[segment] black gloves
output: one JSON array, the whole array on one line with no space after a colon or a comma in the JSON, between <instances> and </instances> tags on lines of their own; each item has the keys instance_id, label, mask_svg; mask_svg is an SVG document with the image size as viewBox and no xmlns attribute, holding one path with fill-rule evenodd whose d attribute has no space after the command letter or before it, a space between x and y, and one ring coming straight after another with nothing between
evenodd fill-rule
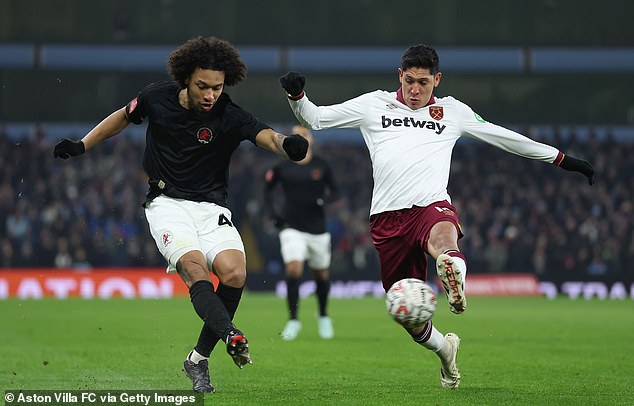
<instances>
[{"instance_id":1,"label":"black gloves","mask_svg":"<svg viewBox=\"0 0 634 406\"><path fill-rule=\"evenodd\" d=\"M67 159L71 156L77 156L83 154L85 151L85 144L81 141L74 141L64 138L60 142L55 145L54 150L54 157L57 158Z\"/></svg>"},{"instance_id":2,"label":"black gloves","mask_svg":"<svg viewBox=\"0 0 634 406\"><path fill-rule=\"evenodd\" d=\"M290 159L294 161L300 161L305 158L308 150L309 143L305 138L300 135L296 134L292 134L285 137L282 145L284 150Z\"/></svg>"},{"instance_id":3,"label":"black gloves","mask_svg":"<svg viewBox=\"0 0 634 406\"><path fill-rule=\"evenodd\" d=\"M291 99L299 99L303 95L303 91L305 84L305 77L298 72L291 71L286 74L280 78L280 83L282 87L286 90Z\"/></svg>"},{"instance_id":4,"label":"black gloves","mask_svg":"<svg viewBox=\"0 0 634 406\"><path fill-rule=\"evenodd\" d=\"M286 137L283 142L283 149L291 160L296 161L302 160L306 155L308 148L308 141L300 135L293 134ZM291 71L280 78L280 84L286 91L291 99L296 100L300 99L304 94L303 90L305 83L305 77L298 72Z\"/></svg>"},{"instance_id":5,"label":"black gloves","mask_svg":"<svg viewBox=\"0 0 634 406\"><path fill-rule=\"evenodd\" d=\"M566 155L565 154L559 166L565 170L579 172L586 176L590 185L593 185L595 182L595 171L592 165L588 161L582 160Z\"/></svg>"}]
</instances>

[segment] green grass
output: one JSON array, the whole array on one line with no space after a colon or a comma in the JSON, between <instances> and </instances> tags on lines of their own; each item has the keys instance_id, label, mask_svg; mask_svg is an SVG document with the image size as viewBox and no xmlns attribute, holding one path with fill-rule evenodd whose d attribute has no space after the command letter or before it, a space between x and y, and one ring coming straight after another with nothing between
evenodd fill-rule
<instances>
[{"instance_id":1,"label":"green grass","mask_svg":"<svg viewBox=\"0 0 634 406\"><path fill-rule=\"evenodd\" d=\"M374 298L331 300L331 312L337 333L334 340L324 341L317 338L314 297L301 301L302 332L296 341L284 342L278 337L287 316L284 301L269 294L246 293L235 323L248 334L254 364L238 370L220 345L211 357L211 375L218 392L206 398L207 404L262 405L268 404L393 405L607 405L632 404L634 377L634 302L531 298L470 298L470 309L462 316L451 315L442 299L434 321L441 332L455 331L462 339L458 360L462 375L461 387L454 391L441 389L439 381L439 364L436 356L410 340L408 335L386 316L383 300ZM190 384L181 371L181 362L195 342L200 325L187 298L168 300L85 300L0 301L0 389L81 389L102 390L145 389L190 390Z\"/></svg>"}]
</instances>

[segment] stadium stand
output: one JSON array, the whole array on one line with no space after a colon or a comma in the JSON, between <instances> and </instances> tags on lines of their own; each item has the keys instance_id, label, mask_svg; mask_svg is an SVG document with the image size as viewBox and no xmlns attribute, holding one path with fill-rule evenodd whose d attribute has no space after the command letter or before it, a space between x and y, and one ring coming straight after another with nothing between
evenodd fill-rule
<instances>
[{"instance_id":1,"label":"stadium stand","mask_svg":"<svg viewBox=\"0 0 634 406\"><path fill-rule=\"evenodd\" d=\"M395 63L404 47L415 41L429 42L441 50L441 68L452 79L441 84L440 95L455 94L478 110L482 116L506 123L531 123L527 133L536 139L546 133L553 145L592 161L598 169L598 183L590 188L574 175L560 172L544 164L510 156L481 143L460 141L455 150L449 191L460 213L466 236L461 243L468 256L470 273L534 272L543 277L633 277L634 249L632 201L634 169L630 159L634 141L634 109L629 89L634 87L634 32L629 28L634 3L620 2L617 7L577 0L508 3L500 0L468 3L457 0L421 4L429 18L421 25L394 24L401 18L398 9L382 8L380 2L349 3L331 0L303 4L302 30L293 29L297 11L293 2L283 1L275 7L255 1L244 14L240 0L213 3L203 0L190 0L191 8L222 15L205 34L217 35L237 44L249 67L249 86L231 88L232 98L268 122L292 120L277 79L289 69L311 70L311 98L322 103L334 103L377 88L395 89ZM38 2L35 15L29 2L0 2L0 15L6 15L0 34L0 76L2 80L0 134L0 267L49 267L158 266L164 265L149 234L141 204L146 191L145 176L141 168L143 128L139 126L89 152L90 156L62 164L52 159L52 144L61 137L78 138L85 132L79 122L94 123L116 106L124 105L144 84L165 78L164 59L174 43L200 33L200 27L208 27L208 12L191 13L173 1L96 2L65 0L58 2ZM378 266L367 228L372 179L366 147L333 131L319 147L339 175L344 201L331 209L329 226L334 238L332 276L363 277L377 276ZM261 216L262 173L274 158L246 145L239 149L232 164L230 205L247 247L250 274L281 275L282 268L275 229ZM260 30L263 16L278 30ZM594 126L610 124L609 135ZM351 20L365 22L349 30ZM562 128L572 122L580 128Z\"/></svg>"},{"instance_id":2,"label":"stadium stand","mask_svg":"<svg viewBox=\"0 0 634 406\"><path fill-rule=\"evenodd\" d=\"M597 184L590 188L580 176L559 171L549 165L509 155L480 142L461 140L455 148L449 191L459 211L466 235L461 244L469 259L471 273L532 272L549 278L597 276L631 278L634 267L633 203L634 163L628 158L634 154L634 144L631 139L615 139L612 135L583 137L568 131L565 136L556 128L550 128L552 144L595 162L599 174ZM143 146L136 137L119 136L90 152L90 156L61 164L53 160L52 147L54 140L39 128L17 139L0 129L0 267L40 267L79 268L109 266L162 266L163 262L148 232L141 203L146 192L145 176L141 167ZM368 229L368 217L372 180L367 151L362 143L335 140L316 144L320 154L328 159L337 175L344 198L337 206L329 208L329 228L333 235L333 275L353 278L377 276L378 268ZM229 203L247 246L250 273L278 275L282 268L275 229L263 216L262 199L264 170L276 159L245 143L236 153L231 168L232 178Z\"/></svg>"}]
</instances>

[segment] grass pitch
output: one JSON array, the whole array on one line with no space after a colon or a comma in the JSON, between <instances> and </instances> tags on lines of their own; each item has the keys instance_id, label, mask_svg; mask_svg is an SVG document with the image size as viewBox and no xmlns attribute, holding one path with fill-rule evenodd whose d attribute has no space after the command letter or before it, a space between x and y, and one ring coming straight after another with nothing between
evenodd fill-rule
<instances>
[{"instance_id":1,"label":"grass pitch","mask_svg":"<svg viewBox=\"0 0 634 406\"><path fill-rule=\"evenodd\" d=\"M439 362L433 354L410 340L408 335L387 316L382 299L371 298L331 300L330 312L335 326L335 338L327 342L317 336L314 298L303 299L299 306L303 329L297 341L283 342L278 336L286 321L285 302L271 295L245 292L235 323L248 335L254 364L238 370L220 344L210 360L212 381L218 392L206 397L206 404L259 405L326 405L624 405L634 403L634 302L531 298L470 298L468 311L462 316L452 315L441 297L434 321L441 332L456 332L462 340L457 362L463 375L460 388L452 391L440 388ZM182 361L195 342L201 325L187 298L166 300L82 300L0 301L0 389L185 390L192 388L181 370Z\"/></svg>"}]
</instances>

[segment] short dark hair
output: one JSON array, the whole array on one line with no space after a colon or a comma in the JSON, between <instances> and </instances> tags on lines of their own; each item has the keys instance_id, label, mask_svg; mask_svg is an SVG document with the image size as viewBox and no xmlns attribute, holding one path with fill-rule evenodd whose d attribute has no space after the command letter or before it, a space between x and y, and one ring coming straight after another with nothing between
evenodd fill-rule
<instances>
[{"instance_id":1,"label":"short dark hair","mask_svg":"<svg viewBox=\"0 0 634 406\"><path fill-rule=\"evenodd\" d=\"M423 44L416 45L413 45L406 49L401 58L401 69L404 71L412 67L423 68L428 68L431 74L436 74L439 70L439 59L435 49L433 47Z\"/></svg>"},{"instance_id":2,"label":"short dark hair","mask_svg":"<svg viewBox=\"0 0 634 406\"><path fill-rule=\"evenodd\" d=\"M225 72L225 86L231 86L235 85L246 78L247 69L236 48L228 42L214 37L206 37L198 36L187 41L182 45L173 51L169 56L167 64L169 75L183 88L187 87L187 82L192 73L198 68Z\"/></svg>"}]
</instances>

